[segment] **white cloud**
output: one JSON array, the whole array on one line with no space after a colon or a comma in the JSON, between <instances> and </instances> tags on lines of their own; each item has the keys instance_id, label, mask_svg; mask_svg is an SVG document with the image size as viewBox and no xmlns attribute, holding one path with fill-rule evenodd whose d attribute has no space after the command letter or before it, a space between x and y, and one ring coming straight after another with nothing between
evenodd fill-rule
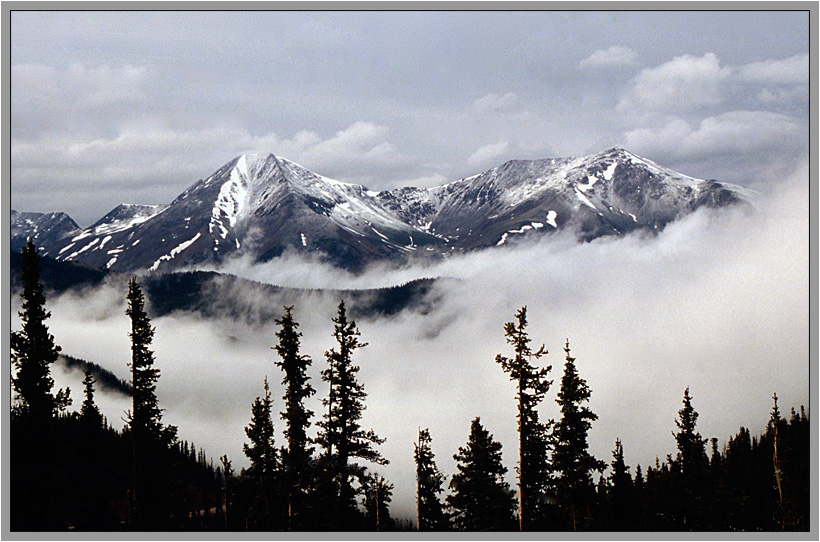
<instances>
[{"instance_id":1,"label":"white cloud","mask_svg":"<svg viewBox=\"0 0 820 542\"><path fill-rule=\"evenodd\" d=\"M722 66L718 57L713 53L707 53L701 57L684 55L655 67L643 69L634 79L631 87L618 103L617 109L622 115L635 117L705 111L716 113L728 103L747 104L741 107L803 104L807 103L807 87L809 70L808 55L796 55L783 59L769 59L736 66Z\"/></svg>"},{"instance_id":2,"label":"white cloud","mask_svg":"<svg viewBox=\"0 0 820 542\"><path fill-rule=\"evenodd\" d=\"M645 68L636 76L633 88L618 104L617 108L621 113L664 112L695 109L704 106L715 106L724 100L724 83L729 80L732 74L731 68L721 67L718 57L713 53L707 53L701 57L686 55L676 57L672 60L653 68Z\"/></svg>"},{"instance_id":3,"label":"white cloud","mask_svg":"<svg viewBox=\"0 0 820 542\"><path fill-rule=\"evenodd\" d=\"M669 118L665 124L657 127L636 129L625 132L626 146L634 151L682 172L703 178L713 178L764 190L777 190L781 181L799 164L808 158L807 128L797 119L788 115L764 111L733 111L705 118L696 127L679 118Z\"/></svg>"},{"instance_id":4,"label":"white cloud","mask_svg":"<svg viewBox=\"0 0 820 542\"><path fill-rule=\"evenodd\" d=\"M478 112L482 113L484 112L510 108L517 103L518 99L517 94L510 92L503 95L499 95L494 93L489 93L482 97L474 101L473 108Z\"/></svg>"},{"instance_id":5,"label":"white cloud","mask_svg":"<svg viewBox=\"0 0 820 542\"><path fill-rule=\"evenodd\" d=\"M597 50L588 57L582 60L578 66L579 69L588 68L596 68L619 67L633 65L637 58L637 53L629 47L614 45L606 49Z\"/></svg>"},{"instance_id":6,"label":"white cloud","mask_svg":"<svg viewBox=\"0 0 820 542\"><path fill-rule=\"evenodd\" d=\"M751 63L738 67L737 72L738 79L748 82L765 84L792 85L807 84L809 75L809 56L805 54L778 60L765 60Z\"/></svg>"},{"instance_id":7,"label":"white cloud","mask_svg":"<svg viewBox=\"0 0 820 542\"><path fill-rule=\"evenodd\" d=\"M238 154L249 152L270 152L295 161L318 173L341 180L366 184L383 183L405 172L413 161L389 141L389 128L371 122L357 122L327 138L311 131L300 131L290 138L283 138L274 133L255 135L242 128L223 126L183 130L155 124L131 124L114 137L86 139L67 134L47 134L36 140L12 139L12 173L15 185L14 208L63 210L80 222L90 221L122 201L137 203L167 203L191 183L213 171ZM77 212L60 188L70 182L78 190L83 187L93 192L89 197L100 202L101 208L92 209L93 216ZM144 201L147 193L152 193L153 201Z\"/></svg>"},{"instance_id":8,"label":"white cloud","mask_svg":"<svg viewBox=\"0 0 820 542\"><path fill-rule=\"evenodd\" d=\"M668 155L677 158L690 158L731 154L748 154L766 152L781 152L784 148L791 151L804 144L806 134L796 119L786 115L764 111L733 111L704 119L697 128L692 128L687 122L675 117L659 129L641 128L626 132L627 145L639 152Z\"/></svg>"},{"instance_id":9,"label":"white cloud","mask_svg":"<svg viewBox=\"0 0 820 542\"><path fill-rule=\"evenodd\" d=\"M357 321L367 346L355 356L367 397L362 426L388 439L380 448L391 464L376 469L396 485L391 513L411 518L416 506L412 447L418 426L430 428L438 466L449 477L456 469L452 455L466 442L470 420L478 415L502 445L508 480L514 484L517 446L513 384L494 362L495 354L508 352L502 326L526 303L532 340L551 351L541 363L552 365L553 384L539 410L545 420L561 415L555 402L564 357L561 348L568 337L581 375L593 390L589 406L599 417L589 432L590 453L606 461L617 437L624 443L627 464L646 466L676 449L671 435L684 388L691 385L700 433L724 443L743 425L756 433L764 429L775 390L786 408L808 403L809 352L808 257L808 169L756 212L699 212L648 238L639 236L582 243L561 236L538 244L456 256L427 266L392 269L379 267L357 276L288 255L265 264L230 270L252 278L304 286L356 287L395 284L421 276L445 276L432 293L437 303L422 315L408 310L391 318ZM242 450L252 399L261 394L262 380L267 375L280 410L282 391L271 345L277 328L268 320L253 328L236 319L202 321L188 314L154 318L157 367L162 371L157 390L166 422L179 425L181 439L192 440L212 457L228 454L237 469L247 465ZM50 330L66 353L94 361L126 378L129 353L123 284L116 289L48 299ZM318 375L325 363L322 353L332 346L333 298L315 292L288 299L304 334L301 351L314 359L309 372L317 392L307 403L319 415L327 388ZM99 394L109 420L118 424L126 405ZM69 383L60 376L58 386L70 385L76 396L82 374ZM285 299L255 299L268 308ZM282 443L282 425L278 425L276 439Z\"/></svg>"},{"instance_id":10,"label":"white cloud","mask_svg":"<svg viewBox=\"0 0 820 542\"><path fill-rule=\"evenodd\" d=\"M474 167L480 167L492 164L506 153L510 147L510 145L506 140L501 140L496 143L483 146L478 149L469 156L467 160L467 164Z\"/></svg>"}]
</instances>

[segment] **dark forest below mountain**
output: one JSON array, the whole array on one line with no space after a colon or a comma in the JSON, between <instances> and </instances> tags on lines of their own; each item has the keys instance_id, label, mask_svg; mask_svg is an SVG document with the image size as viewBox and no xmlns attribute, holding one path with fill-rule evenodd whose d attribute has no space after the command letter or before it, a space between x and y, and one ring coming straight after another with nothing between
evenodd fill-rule
<instances>
[{"instance_id":1,"label":"dark forest below mountain","mask_svg":"<svg viewBox=\"0 0 820 542\"><path fill-rule=\"evenodd\" d=\"M251 465L235 474L228 456L221 457L217 467L201 448L177 438L177 427L164 425L154 389L161 374L153 367L152 326L146 312L142 288L135 278L128 281L127 314L131 319L133 409L126 414L126 427L121 432L110 427L94 401L96 380L88 363L73 362L85 366L84 399L79 412L66 412L71 399L68 389L54 391L49 372L60 351L44 322L48 318L36 249L29 243L22 255L22 329L12 333L13 386L16 396L11 418L11 529L15 531L108 530L259 530L380 531L413 529L410 518L392 518L389 506L394 485L379 474L378 466L387 463L377 449L383 439L358 425L367 395L353 363L354 350L366 345L342 301L333 322L338 346L326 352L327 364L321 379L330 383L326 412L315 422L320 434L309 439L304 432L314 416L301 401L314 393L305 371L312 360L300 352L300 333L289 306L276 314L278 367L282 369L286 391L282 404L286 444L275 444L273 402L266 378L264 391L251 406L243 451ZM722 446L697 432L698 413L687 387L677 419L669 421L678 449L653 465L629 467L624 462L624 443L617 439L609 461L589 455L586 436L597 416L586 407L591 391L576 369L567 340L566 361L556 400L561 408L561 419L540 422L535 407L551 386L546 370L529 365L544 352L529 349L525 307L503 330L515 356L495 358L519 385L519 430L521 437L518 506L500 460L501 446L475 417L465 446L456 452L458 472L450 476L450 493L442 500L446 475L437 469L431 447L437 436L421 429L414 453L419 503L416 525L420 530L649 531L800 531L809 530L810 482L809 414L802 408L781 416L776 396L768 425L758 437L744 426ZM464 435L467 428L451 428Z\"/></svg>"}]
</instances>

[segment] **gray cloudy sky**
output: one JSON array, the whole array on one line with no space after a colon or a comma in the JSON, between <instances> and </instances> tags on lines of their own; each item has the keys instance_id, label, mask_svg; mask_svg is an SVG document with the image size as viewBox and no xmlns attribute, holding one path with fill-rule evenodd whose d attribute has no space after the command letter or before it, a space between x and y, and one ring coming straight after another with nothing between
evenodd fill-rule
<instances>
[{"instance_id":1,"label":"gray cloudy sky","mask_svg":"<svg viewBox=\"0 0 820 542\"><path fill-rule=\"evenodd\" d=\"M64 210L85 226L119 203L168 203L186 187L244 151L274 152L325 175L381 189L405 184L436 185L476 173L510 159L586 154L618 145L685 173L768 189L771 177L783 177L808 155L808 12L192 12L99 12L12 12L11 21L12 153L12 206L20 211Z\"/></svg>"}]
</instances>

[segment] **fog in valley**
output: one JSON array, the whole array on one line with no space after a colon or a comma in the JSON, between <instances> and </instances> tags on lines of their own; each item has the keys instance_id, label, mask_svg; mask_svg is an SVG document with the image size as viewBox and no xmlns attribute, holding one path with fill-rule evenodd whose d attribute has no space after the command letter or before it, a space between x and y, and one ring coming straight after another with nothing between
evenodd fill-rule
<instances>
[{"instance_id":1,"label":"fog in valley","mask_svg":"<svg viewBox=\"0 0 820 542\"><path fill-rule=\"evenodd\" d=\"M517 450L515 387L494 360L496 354L512 355L501 328L526 304L533 342L550 350L540 363L552 365L553 385L540 409L544 419L559 417L555 400L563 368L565 342L568 338L580 374L592 389L590 407L599 417L588 434L591 453L609 463L616 438L622 439L627 465L646 467L676 451L673 433L684 390L689 385L702 437L718 437L721 447L743 424L756 435L764 429L776 391L783 410L808 404L808 166L776 185L775 195L761 195L754 210L700 211L670 225L659 235L600 239L580 245L570 233L545 236L537 243L493 249L399 269L382 267L357 276L291 255L255 267L246 261L230 261L220 271L271 284L316 288L364 288L400 284L419 277L444 277L429 295L438 299L427 314L408 309L393 317L357 320L363 339L370 343L353 357L368 395L362 425L388 440L379 448L391 464L373 468L395 485L391 514L411 519L415 513L413 446L419 428L429 428L438 466L449 478L456 470L453 454L467 442L470 421L477 416L502 445L508 480L514 487ZM190 314L178 313L151 320L157 331L153 345L161 375L157 388L165 423L179 426L179 437L194 443L215 460L227 453L237 471L248 464L241 449L253 399L262 394L266 374L273 389L277 445L283 445L281 371L274 365L277 326L271 321L258 326L224 319L202 319ZM65 354L96 362L122 378L129 379L130 342L124 288L111 286L48 298L49 328ZM302 333L302 352L312 357L311 380L318 393L308 403L314 414L312 432L324 411L321 401L328 391L319 373L326 365L323 352L335 346L332 334L337 298L316 291L291 301ZM100 390L96 397L110 423L121 428L130 400ZM82 374L53 368L57 387L71 386L75 410L82 404ZM16 315L11 327L20 329Z\"/></svg>"}]
</instances>

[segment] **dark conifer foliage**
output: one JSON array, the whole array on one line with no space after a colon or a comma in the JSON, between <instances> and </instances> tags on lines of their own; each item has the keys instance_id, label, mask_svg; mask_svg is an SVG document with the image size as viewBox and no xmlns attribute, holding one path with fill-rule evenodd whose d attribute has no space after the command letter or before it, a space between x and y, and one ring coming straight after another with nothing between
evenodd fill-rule
<instances>
[{"instance_id":1,"label":"dark conifer foliage","mask_svg":"<svg viewBox=\"0 0 820 542\"><path fill-rule=\"evenodd\" d=\"M11 381L18 400L12 411L13 415L25 419L27 423L38 425L46 424L61 410L70 404L69 390L59 390L55 396L52 392L54 383L50 373L50 366L57 360L60 350L46 324L51 313L44 308L46 301L40 281L40 258L33 242L30 239L22 251L22 309L19 313L22 323L22 329L11 333L11 358L16 371Z\"/></svg>"},{"instance_id":2,"label":"dark conifer foliage","mask_svg":"<svg viewBox=\"0 0 820 542\"><path fill-rule=\"evenodd\" d=\"M221 456L218 469L202 448L176 438L176 427L164 425L156 393L159 374L151 347L154 332L137 279L129 281L127 315L131 320L132 384L127 387L96 365L69 357L69 364L84 368L83 401L77 412L67 413L68 391L53 394L50 367L59 351L44 322L49 316L38 277L36 249L29 242L20 258L24 260L22 330L12 333L13 389L16 394L10 417L10 530L15 531L132 531L411 530L409 518L391 517L394 485L356 460L387 464L376 446L384 440L360 426L366 395L352 356L365 344L342 302L333 321L336 346L325 353L329 365L321 374L329 386L316 441L308 437L312 414L303 404L313 393L307 374L311 359L300 353L301 337L290 306L278 321L278 366L283 370L285 445L277 450L274 440L273 401L266 377L263 396L253 402L243 450L251 463L236 476L227 455ZM606 464L588 453L587 435L597 417L587 405L592 391L579 375L567 341L564 372L557 398L562 417L556 422L540 423L536 407L548 391L547 371L529 364L546 349L530 350L525 306L504 329L515 356L495 359L518 385L520 443L519 476L524 499L517 522L515 494L505 481L500 445L475 417L466 446L459 449L444 512L441 499L445 475L436 467L429 430L420 428L415 450L418 530L511 531L523 526L531 530L674 531L809 531L812 506L809 415L803 407L783 415L775 395L770 420L763 433L756 436L744 426L721 447L717 437L703 438L696 427L699 416L687 387L672 431L677 449L643 470L639 464L632 478L621 439L615 441L609 477L603 475ZM122 432L109 427L96 402L98 393L131 393L133 403ZM104 374L114 384L98 388ZM320 445L318 458L310 444Z\"/></svg>"},{"instance_id":3,"label":"dark conifer foliage","mask_svg":"<svg viewBox=\"0 0 820 542\"><path fill-rule=\"evenodd\" d=\"M111 391L119 393L125 396L131 397L131 387L129 382L116 376L115 374L96 363L64 354L60 354L57 363L61 363L70 370L78 370L84 373L89 372L94 379L95 387L96 391Z\"/></svg>"},{"instance_id":4,"label":"dark conifer foliage","mask_svg":"<svg viewBox=\"0 0 820 542\"><path fill-rule=\"evenodd\" d=\"M446 530L448 526L447 518L439 494L443 492L444 475L437 468L431 446L432 439L428 429L419 429L418 443L414 445L414 459L416 467L417 493L417 531L439 531Z\"/></svg>"},{"instance_id":5,"label":"dark conifer foliage","mask_svg":"<svg viewBox=\"0 0 820 542\"><path fill-rule=\"evenodd\" d=\"M777 404L776 393L773 397L774 403L766 435L771 442L773 471L776 484L779 509L776 518L779 525L779 530L788 531L804 528L809 523L810 499L808 486L803 479L809 471L809 429L808 420L802 407L799 415L793 408L788 419L781 417Z\"/></svg>"},{"instance_id":6,"label":"dark conifer foliage","mask_svg":"<svg viewBox=\"0 0 820 542\"><path fill-rule=\"evenodd\" d=\"M91 373L90 369L86 369L83 382L85 398L80 411L81 418L86 425L90 427L98 427L103 425L103 417L99 409L94 400L94 385L96 381Z\"/></svg>"},{"instance_id":7,"label":"dark conifer foliage","mask_svg":"<svg viewBox=\"0 0 820 542\"><path fill-rule=\"evenodd\" d=\"M532 358L537 359L548 353L543 345L535 351L530 347L531 340L527 332L527 309L525 305L515 315L517 322L507 322L504 326L505 337L508 344L513 347L514 355L511 359L498 353L495 360L516 384L517 415L519 438L519 529L523 530L538 527L543 527L546 516L546 502L542 497L546 492L550 483L547 459L548 450L547 433L547 425L540 422L536 407L543 399L553 381L547 379L552 367L538 369L530 363Z\"/></svg>"},{"instance_id":8,"label":"dark conifer foliage","mask_svg":"<svg viewBox=\"0 0 820 542\"><path fill-rule=\"evenodd\" d=\"M613 451L613 459L611 463L612 472L610 478L609 498L612 504L610 509L611 519L609 526L612 530L623 531L630 531L637 530L637 523L635 518L636 506L635 485L629 473L629 467L625 463L623 446L620 439L616 439L615 447Z\"/></svg>"},{"instance_id":9,"label":"dark conifer foliage","mask_svg":"<svg viewBox=\"0 0 820 542\"><path fill-rule=\"evenodd\" d=\"M309 383L307 371L312 359L300 353L300 338L302 334L297 331L298 324L292 316L293 306L284 308L285 314L274 322L282 328L276 333L280 343L274 348L282 360L275 362L285 374L282 383L285 387L285 411L280 415L286 424L284 433L287 440L287 448L282 460L288 503L288 530L303 529L309 520L306 515L306 493L310 483L308 471L312 452L306 432L310 425L313 412L306 408L304 401L316 392Z\"/></svg>"},{"instance_id":10,"label":"dark conifer foliage","mask_svg":"<svg viewBox=\"0 0 820 542\"><path fill-rule=\"evenodd\" d=\"M568 339L565 348L566 360L557 401L561 411L561 417L554 427L554 451L552 455L553 467L558 477L556 481L556 490L558 503L566 514L570 529L574 531L588 529L592 526L591 507L595 498L595 488L592 477L594 471L602 472L606 466L604 462L593 457L588 450L587 436L593 422L598 418L584 403L588 402L591 392L585 380L579 376L575 364L575 359L570 354Z\"/></svg>"},{"instance_id":11,"label":"dark conifer foliage","mask_svg":"<svg viewBox=\"0 0 820 542\"><path fill-rule=\"evenodd\" d=\"M128 421L129 430L133 432L135 440L139 443L142 438L168 445L174 441L176 436L176 427L162 425L162 414L156 394L156 384L160 376L160 370L154 366L155 359L151 346L155 330L151 324L145 309L145 299L135 277L128 284L129 289L127 299L128 303L126 314L131 319L131 330L129 334L131 341L132 360L130 366L132 374L132 384L133 410L130 414Z\"/></svg>"},{"instance_id":12,"label":"dark conifer foliage","mask_svg":"<svg viewBox=\"0 0 820 542\"><path fill-rule=\"evenodd\" d=\"M357 516L355 496L362 488L355 488L353 482L364 477L365 468L352 460L358 458L382 465L387 464L387 460L374 447L384 441L371 430L364 430L359 423L365 407L364 400L367 395L362 384L357 380L358 366L353 363L353 353L368 344L359 340L360 333L354 321L348 319L344 301L339 304L337 316L333 320L337 347L325 352L329 367L322 371L322 377L329 385L328 398L322 401L327 410L322 421L317 423L321 429L316 441L324 448L322 458L324 497L331 500L332 507L329 511L333 517L327 519L331 524L343 529L352 528L351 519Z\"/></svg>"},{"instance_id":13,"label":"dark conifer foliage","mask_svg":"<svg viewBox=\"0 0 820 542\"><path fill-rule=\"evenodd\" d=\"M243 452L250 461L250 466L241 473L250 487L250 501L248 505L248 527L252 530L271 530L278 525L276 503L276 485L279 469L274 439L274 426L272 418L272 400L267 378L264 379L264 396L256 398L251 407L251 421L244 431L250 442L243 444Z\"/></svg>"},{"instance_id":14,"label":"dark conifer foliage","mask_svg":"<svg viewBox=\"0 0 820 542\"><path fill-rule=\"evenodd\" d=\"M52 392L54 383L51 374L51 364L55 362L60 350L46 324L50 314L45 307L46 301L40 281L40 258L34 243L30 240L22 249L22 309L19 313L23 329L11 333L11 361L15 371L11 376L15 399L11 411L11 459L14 465L11 476L11 488L15 496L12 506L12 529L20 530L60 529L63 519L55 490L62 476L56 456L58 445L57 415L71 402L69 389Z\"/></svg>"},{"instance_id":15,"label":"dark conifer foliage","mask_svg":"<svg viewBox=\"0 0 820 542\"><path fill-rule=\"evenodd\" d=\"M471 424L471 430L466 447L460 448L454 458L457 462L458 473L453 475L450 485L453 493L447 497L447 503L452 510L451 521L454 529L465 531L486 531L513 530L517 527L514 515L515 504L514 495L503 478L507 470L501 462L501 444L493 439L491 434L481 425L480 418L475 418Z\"/></svg>"},{"instance_id":16,"label":"dark conifer foliage","mask_svg":"<svg viewBox=\"0 0 820 542\"><path fill-rule=\"evenodd\" d=\"M154 355L151 349L154 331L146 312L144 297L136 279L129 280L126 313L132 323L130 332L132 357L130 366L132 374L132 410L127 416L127 430L132 441L132 460L133 476L131 492L132 507L130 520L133 529L159 529L167 524L167 501L169 494L167 483L170 479L168 449L176 440L176 427L162 425L162 414L156 394L156 384L161 373L154 365Z\"/></svg>"},{"instance_id":17,"label":"dark conifer foliage","mask_svg":"<svg viewBox=\"0 0 820 542\"><path fill-rule=\"evenodd\" d=\"M395 530L396 524L390 515L389 506L392 500L392 492L394 488L393 484L388 482L385 478L377 474L366 474L363 485L365 498L364 502L366 523L366 529L378 532L383 531L391 531Z\"/></svg>"},{"instance_id":18,"label":"dark conifer foliage","mask_svg":"<svg viewBox=\"0 0 820 542\"><path fill-rule=\"evenodd\" d=\"M706 510L707 484L707 477L708 459L706 453L706 441L696 430L698 415L692 404L692 399L687 386L682 400L683 406L678 412L679 418L675 421L678 431L674 434L678 449L675 461L671 464L673 476L677 481L676 495L680 500L680 515L677 519L679 527L683 530L700 530L703 517Z\"/></svg>"}]
</instances>

